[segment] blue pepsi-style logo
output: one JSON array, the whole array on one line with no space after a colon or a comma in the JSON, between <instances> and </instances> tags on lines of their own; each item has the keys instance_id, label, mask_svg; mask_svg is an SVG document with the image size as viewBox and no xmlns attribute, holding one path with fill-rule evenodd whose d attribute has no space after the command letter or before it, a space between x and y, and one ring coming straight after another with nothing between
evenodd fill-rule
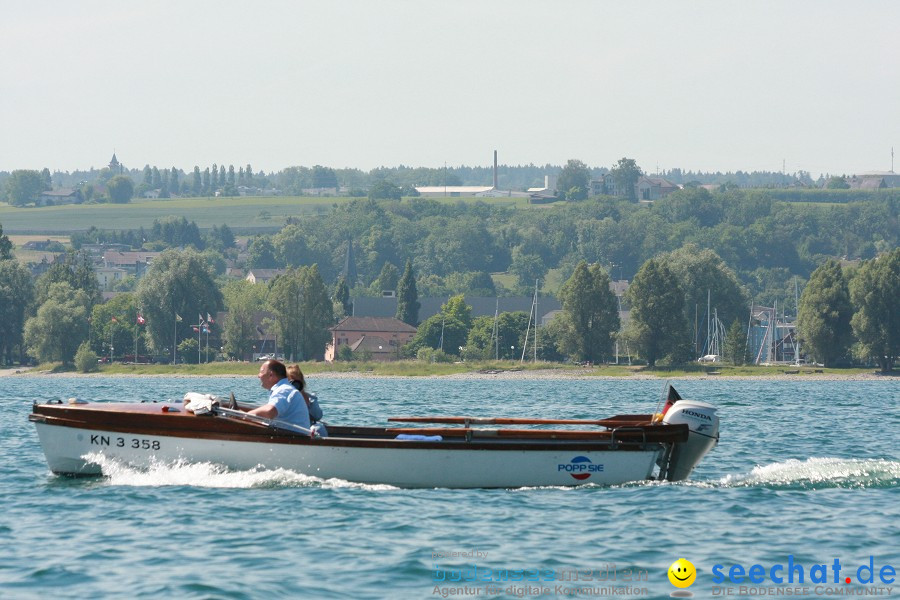
<instances>
[{"instance_id":1,"label":"blue pepsi-style logo","mask_svg":"<svg viewBox=\"0 0 900 600\"><path fill-rule=\"evenodd\" d=\"M568 463L558 464L558 471L566 471L575 479L581 481L588 479L592 473L603 472L604 469L603 464L593 464L591 460L585 456L576 456Z\"/></svg>"}]
</instances>

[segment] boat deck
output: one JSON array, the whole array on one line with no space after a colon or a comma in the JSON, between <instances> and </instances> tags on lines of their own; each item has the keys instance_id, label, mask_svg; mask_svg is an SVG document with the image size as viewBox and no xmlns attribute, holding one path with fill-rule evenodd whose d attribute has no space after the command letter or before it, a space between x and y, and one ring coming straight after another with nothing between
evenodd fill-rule
<instances>
[{"instance_id":1,"label":"boat deck","mask_svg":"<svg viewBox=\"0 0 900 600\"><path fill-rule=\"evenodd\" d=\"M449 417L455 421L424 417L396 417L388 420L422 423L428 425L443 423L460 425L437 427L432 426L396 427L328 425L329 437L316 438L271 424L222 414L199 416L187 411L178 403L78 403L74 404L35 404L29 419L35 422L87 430L126 433L137 435L212 439L277 444L317 444L331 446L363 446L437 448L545 450L549 448L624 450L643 450L649 447L682 442L687 439L689 431L686 425L651 424L651 415L621 415L589 422L597 426L591 429L546 428L549 424L572 426L588 422L583 420L521 419L487 419L475 417ZM402 434L442 437L441 441L395 439ZM524 423L537 426L532 428L498 427L494 425L515 425Z\"/></svg>"}]
</instances>

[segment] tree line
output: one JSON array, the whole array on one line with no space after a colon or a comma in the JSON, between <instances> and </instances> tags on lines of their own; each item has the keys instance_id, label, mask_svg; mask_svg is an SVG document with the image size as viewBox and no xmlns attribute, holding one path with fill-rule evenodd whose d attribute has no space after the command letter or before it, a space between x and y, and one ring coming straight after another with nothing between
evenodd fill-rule
<instances>
[{"instance_id":1,"label":"tree line","mask_svg":"<svg viewBox=\"0 0 900 600\"><path fill-rule=\"evenodd\" d=\"M344 296L376 295L385 289L397 289L401 266L408 264L416 273L417 293L426 296L529 294L536 279L545 282L551 272L559 283L570 279L581 262L600 266L613 279L633 279L647 261L668 254L700 257L711 252L732 275L722 290L693 276L699 268L681 268L689 308L705 305L707 288L729 323L738 315L745 315L748 301L771 305L773 300L793 311L794 281L804 284L828 259L872 260L898 247L898 197L883 193L869 200L843 204L785 203L774 200L768 192L735 190L714 193L701 188L681 190L647 207L618 198L603 197L536 210L515 210L476 202L448 204L425 199L379 202L361 199L335 208L327 214L291 219L278 232L253 236L245 258L234 245L234 233L224 225L204 232L183 218L159 218L150 229L126 232L95 229L72 236L72 246L116 240L139 248L160 250L183 246L195 249L216 278L224 273L226 260L245 260L244 267L315 268L332 297L352 245L357 267L354 278L343 282ZM139 283L131 277L117 289L135 292ZM544 283L543 292L560 296L565 289ZM506 272L514 281L504 284L491 274ZM13 319L11 329L22 331L23 321ZM15 310L30 303L17 302Z\"/></svg>"},{"instance_id":2,"label":"tree line","mask_svg":"<svg viewBox=\"0 0 900 600\"><path fill-rule=\"evenodd\" d=\"M133 196L142 197L145 192L158 190L159 197L182 196L204 197L213 195L236 196L239 188L276 189L283 195L306 195L309 190L346 189L351 196L367 196L373 187L388 185L402 191L404 196L414 196L414 186L492 185L494 174L492 166L412 167L408 166L380 167L368 171L352 168L333 168L325 166L292 166L268 174L262 171L254 172L252 166L219 163L202 168L197 165L187 171L173 166L146 165L141 169L107 168L50 173L49 169L0 172L0 199L21 207L31 203L37 195L56 186L76 189L82 201L126 202ZM763 171L751 172L695 172L674 168L655 173L677 185L693 186L715 184L725 189L765 188L782 189L825 188L831 177L821 176L815 182L805 170L789 174ZM591 179L611 174L616 178L630 170L628 177L645 173L630 159L624 158L614 165L589 167L579 160L571 160L565 165L499 165L497 176L500 189L519 190L542 186L545 176L558 177L564 180L559 189L563 196L569 196L573 187L581 187L576 199L587 198L587 186L573 186L567 180L574 164L583 168Z\"/></svg>"},{"instance_id":3,"label":"tree line","mask_svg":"<svg viewBox=\"0 0 900 600\"><path fill-rule=\"evenodd\" d=\"M228 314L213 334L213 357L247 358L262 329L279 337L281 351L297 360L321 359L333 324L352 310L346 280L340 277L333 287L326 284L316 264L292 268L266 285L217 278L204 257L193 248L166 250L155 260L135 290L102 304L92 263L85 253L70 252L36 280L12 256L11 245L0 229L0 356L6 363L27 358L95 366L96 356L132 348L135 356L145 352L168 358L170 351L188 361L201 360L202 332L211 333L215 315L224 309ZM675 366L696 359L697 347L692 347L691 314L704 290L716 299L721 318L732 322L725 352L736 365L746 358L746 346L741 344L742 320L746 298L734 272L712 251L690 246L649 259L639 268L623 300L630 313L629 323L622 332L619 302L611 290L609 273L601 265L579 262L558 293L563 310L548 326L530 336L531 349L542 360L610 361L616 342L630 345L630 353L652 366L662 362ZM847 356L876 361L884 372L890 371L900 348L900 323L894 303L900 289L900 249L894 249L847 272L833 259L816 269L801 298L797 330L810 355L828 365ZM450 298L435 315L419 323L416 279L410 259L398 281L398 318L419 327L414 339L397 353L423 359L442 359L446 357L514 359L527 350L534 314L504 313L497 318L473 317L461 294ZM262 313L271 314L270 320L259 321Z\"/></svg>"}]
</instances>

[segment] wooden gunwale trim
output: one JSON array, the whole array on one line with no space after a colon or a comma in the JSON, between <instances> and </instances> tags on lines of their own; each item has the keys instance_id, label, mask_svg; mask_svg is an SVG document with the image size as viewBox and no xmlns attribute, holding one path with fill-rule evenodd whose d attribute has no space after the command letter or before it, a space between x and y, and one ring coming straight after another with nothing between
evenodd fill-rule
<instances>
[{"instance_id":1,"label":"wooden gunwale trim","mask_svg":"<svg viewBox=\"0 0 900 600\"><path fill-rule=\"evenodd\" d=\"M608 441L538 439L531 441L487 439L483 438L473 441L454 439L438 442L429 442L388 438L364 437L357 438L332 436L313 440L301 434L276 430L264 426L241 421L237 423L257 430L240 432L208 429L202 430L182 428L148 427L146 423L129 423L124 420L103 423L52 416L34 414L29 417L31 421L57 427L147 436L289 445L316 445L326 447L457 450L513 451L636 451L659 448L661 442L649 441L645 444L635 440L620 440L615 447ZM203 420L232 423L225 419L207 418ZM386 432L384 428L358 428Z\"/></svg>"},{"instance_id":2,"label":"wooden gunwale trim","mask_svg":"<svg viewBox=\"0 0 900 600\"><path fill-rule=\"evenodd\" d=\"M544 425L591 425L611 427L650 425L654 415L633 415L629 414L600 419L569 419L535 418L485 417L461 416L418 416L388 417L386 421L393 422L451 424L474 425L514 425L521 424Z\"/></svg>"}]
</instances>

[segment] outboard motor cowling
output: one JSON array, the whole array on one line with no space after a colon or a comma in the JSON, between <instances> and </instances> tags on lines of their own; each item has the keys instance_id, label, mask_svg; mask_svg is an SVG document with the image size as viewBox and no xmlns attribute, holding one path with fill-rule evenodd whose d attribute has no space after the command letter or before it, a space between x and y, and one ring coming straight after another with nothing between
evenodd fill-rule
<instances>
[{"instance_id":1,"label":"outboard motor cowling","mask_svg":"<svg viewBox=\"0 0 900 600\"><path fill-rule=\"evenodd\" d=\"M689 436L687 441L675 445L671 455L666 473L666 479L670 481L679 481L687 479L694 468L706 454L718 443L719 435L719 419L716 406L700 401L680 399L667 410L663 419L664 424L687 424L690 430Z\"/></svg>"}]
</instances>

